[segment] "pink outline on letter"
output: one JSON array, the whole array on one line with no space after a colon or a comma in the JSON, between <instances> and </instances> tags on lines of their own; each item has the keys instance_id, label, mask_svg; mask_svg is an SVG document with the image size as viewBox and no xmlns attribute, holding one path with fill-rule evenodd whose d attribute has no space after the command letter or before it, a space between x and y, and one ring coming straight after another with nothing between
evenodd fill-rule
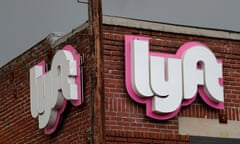
<instances>
[{"instance_id":1,"label":"pink outline on letter","mask_svg":"<svg viewBox=\"0 0 240 144\"><path fill-rule=\"evenodd\" d=\"M137 102L142 104L146 104L146 115L149 117L159 120L166 120L175 117L179 112L181 108L181 106L187 106L194 102L196 98L197 92L192 99L187 100L183 100L182 104L176 111L169 113L165 114L161 114L153 113L152 110L152 98L143 98L137 95L134 91L131 84L131 41L135 39L149 41L150 38L141 36L127 35L125 35L125 80L126 86L128 93L133 100ZM159 56L167 58L177 58L181 59L182 54L188 49L194 46L200 45L204 46L204 45L198 42L188 42L180 47L176 54L177 55L164 53L150 52L149 50L149 55L155 56ZM207 96L202 86L199 86L198 91L203 100L210 106L217 109L222 109L224 108L224 104L223 102L219 103L215 103L210 100ZM219 83L222 85L223 83L223 78L219 79ZM217 61L220 63L223 61L219 60Z\"/></svg>"},{"instance_id":2,"label":"pink outline on letter","mask_svg":"<svg viewBox=\"0 0 240 144\"><path fill-rule=\"evenodd\" d=\"M81 78L80 65L81 67L80 60L80 54L78 54L76 50L70 45L67 45L61 50L65 50L71 52L71 55L72 53L74 59L76 62L77 71L77 75L75 79L75 83L76 83L78 87L77 86L78 94L78 100L73 100L71 101L72 105L77 106L81 105L83 102L82 98L81 85ZM48 135L53 133L57 128L57 127L59 124L60 117L64 111L66 107L67 103L66 99L65 98L62 107L59 109L58 110L57 116L54 124L52 128L46 128L44 129L44 133ZM46 67L45 69L46 64L44 60L37 65L42 67L42 74L43 76L46 72Z\"/></svg>"}]
</instances>

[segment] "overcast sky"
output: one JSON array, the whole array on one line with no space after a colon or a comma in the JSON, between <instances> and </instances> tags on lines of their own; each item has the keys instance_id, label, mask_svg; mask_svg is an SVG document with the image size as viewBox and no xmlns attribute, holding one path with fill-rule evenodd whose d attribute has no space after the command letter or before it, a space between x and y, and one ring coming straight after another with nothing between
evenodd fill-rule
<instances>
[{"instance_id":1,"label":"overcast sky","mask_svg":"<svg viewBox=\"0 0 240 144\"><path fill-rule=\"evenodd\" d=\"M2 66L15 57L22 53L47 36L50 32L62 32L66 33L69 32L87 20L87 5L77 3L77 0L2 0L0 3L0 42L1 46L0 51L0 67ZM111 15L162 22L167 23L195 26L220 29L231 30L240 32L240 0L103 0L103 13L107 15Z\"/></svg>"}]
</instances>

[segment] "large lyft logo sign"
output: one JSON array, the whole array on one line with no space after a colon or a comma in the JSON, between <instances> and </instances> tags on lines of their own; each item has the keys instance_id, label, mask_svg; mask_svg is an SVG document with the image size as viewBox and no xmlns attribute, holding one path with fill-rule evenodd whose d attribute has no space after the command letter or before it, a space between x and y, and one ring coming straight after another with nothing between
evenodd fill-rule
<instances>
[{"instance_id":1,"label":"large lyft logo sign","mask_svg":"<svg viewBox=\"0 0 240 144\"><path fill-rule=\"evenodd\" d=\"M224 107L223 77L222 72L222 60L217 60L213 53L203 44L196 42L189 42L180 47L180 48L175 55L149 51L149 38L126 35L125 40L126 84L127 90L132 99L139 103L146 104L146 115L155 119L164 120L172 118L177 115L180 110L181 106L186 106L191 104L195 99L198 92L204 101L210 106L217 109L223 109Z\"/></svg>"},{"instance_id":2,"label":"large lyft logo sign","mask_svg":"<svg viewBox=\"0 0 240 144\"><path fill-rule=\"evenodd\" d=\"M39 128L45 128L45 134L49 134L53 133L56 129L59 123L60 118L66 106L67 102L66 100L70 100L74 106L78 106L82 104L81 88L80 65L80 55L76 53L75 49L70 45L63 47L63 49L58 51L53 58L50 71L46 72L45 65L45 61L40 62L39 64L30 69L30 89L31 113L34 118L38 117L39 123Z\"/></svg>"}]
</instances>

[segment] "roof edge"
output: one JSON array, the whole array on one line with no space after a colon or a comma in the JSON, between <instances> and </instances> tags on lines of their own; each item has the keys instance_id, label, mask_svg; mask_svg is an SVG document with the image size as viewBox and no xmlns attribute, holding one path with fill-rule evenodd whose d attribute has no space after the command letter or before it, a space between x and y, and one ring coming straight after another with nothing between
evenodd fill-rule
<instances>
[{"instance_id":1,"label":"roof edge","mask_svg":"<svg viewBox=\"0 0 240 144\"><path fill-rule=\"evenodd\" d=\"M69 38L78 32L80 32L84 30L88 27L88 22L87 21L85 22L71 31L71 32L65 34L59 38L50 46L55 47L57 46L63 42L64 42Z\"/></svg>"},{"instance_id":2,"label":"roof edge","mask_svg":"<svg viewBox=\"0 0 240 144\"><path fill-rule=\"evenodd\" d=\"M46 36L40 41L39 41L32 46L28 49L14 57L10 60L5 63L6 64L0 65L0 70L7 66L8 65L12 63L19 57L23 55L32 49L38 46L39 44L40 43L45 40L48 40L50 48L54 48L56 47L67 40L69 38L78 32L80 32L87 28L88 27L88 23L87 21L85 22L79 26L74 29L73 29L69 32L65 34L66 33L57 32L58 38L56 40L52 41L51 42L51 38L50 40L52 34L53 34L55 33L51 33Z\"/></svg>"},{"instance_id":3,"label":"roof edge","mask_svg":"<svg viewBox=\"0 0 240 144\"><path fill-rule=\"evenodd\" d=\"M205 28L196 27L179 25L162 23L158 22L154 22L142 20L133 19L129 18L118 17L114 16L103 16L103 24L118 26L123 26L128 27L145 29L166 32L181 34L195 35L200 36L215 38L229 39L232 40L240 40L240 32L231 31L215 29Z\"/></svg>"}]
</instances>

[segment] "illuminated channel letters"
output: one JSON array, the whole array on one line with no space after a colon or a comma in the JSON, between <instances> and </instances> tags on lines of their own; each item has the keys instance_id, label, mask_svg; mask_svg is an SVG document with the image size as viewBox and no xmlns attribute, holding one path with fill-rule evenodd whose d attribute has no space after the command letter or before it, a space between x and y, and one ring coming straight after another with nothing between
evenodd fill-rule
<instances>
[{"instance_id":1,"label":"illuminated channel letters","mask_svg":"<svg viewBox=\"0 0 240 144\"><path fill-rule=\"evenodd\" d=\"M128 93L132 99L139 103L146 104L146 115L149 117L160 120L164 120L172 118L176 116L180 110L182 106L188 106L194 101L198 92L205 103L214 108L223 110L224 106L223 78L222 71L222 61L217 59L216 58L211 50L204 45L198 42L189 42L181 46L177 52L176 55L149 51L149 38L129 35L125 35L125 40L126 86Z\"/></svg>"},{"instance_id":2,"label":"illuminated channel letters","mask_svg":"<svg viewBox=\"0 0 240 144\"><path fill-rule=\"evenodd\" d=\"M81 91L80 60L80 56L75 50L72 46L68 45L61 50L57 51L54 57L52 62L50 71L46 72L45 65L45 61L40 62L39 64L35 66L30 69L30 93L31 111L32 117L37 118L38 116L39 124L40 129L44 128L45 134L52 134L56 129L59 123L60 118L66 106L67 100L70 100L73 105L77 106L81 105L83 101Z\"/></svg>"}]
</instances>

